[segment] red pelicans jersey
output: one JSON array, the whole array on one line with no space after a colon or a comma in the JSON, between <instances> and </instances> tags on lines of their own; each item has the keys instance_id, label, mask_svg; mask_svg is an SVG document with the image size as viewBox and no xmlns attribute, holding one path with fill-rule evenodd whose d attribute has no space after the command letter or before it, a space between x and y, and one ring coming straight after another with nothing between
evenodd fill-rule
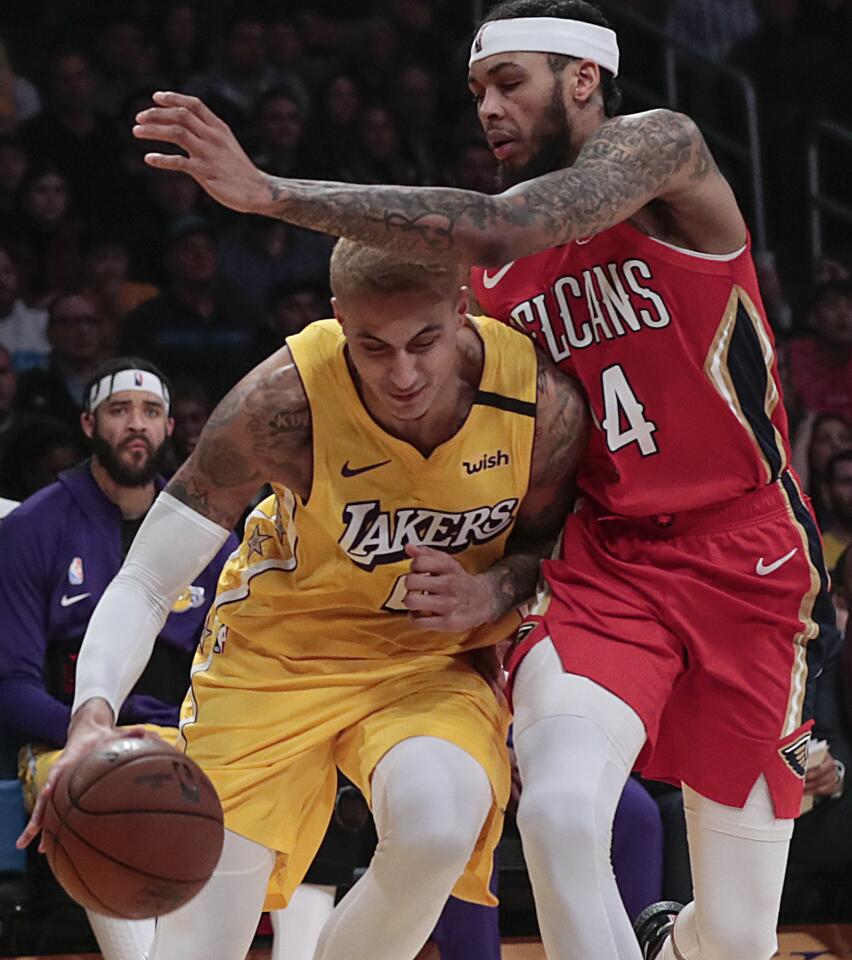
<instances>
[{"instance_id":1,"label":"red pelicans jersey","mask_svg":"<svg viewBox=\"0 0 852 960\"><path fill-rule=\"evenodd\" d=\"M483 311L531 335L563 370L579 379L586 391L596 426L578 483L583 492L614 514L637 516L673 513L729 500L777 479L790 460L786 416L781 400L773 338L765 317L749 244L735 255L717 256L692 253L651 238L626 221L592 237L561 245L492 270L473 269L472 285Z\"/></svg>"}]
</instances>

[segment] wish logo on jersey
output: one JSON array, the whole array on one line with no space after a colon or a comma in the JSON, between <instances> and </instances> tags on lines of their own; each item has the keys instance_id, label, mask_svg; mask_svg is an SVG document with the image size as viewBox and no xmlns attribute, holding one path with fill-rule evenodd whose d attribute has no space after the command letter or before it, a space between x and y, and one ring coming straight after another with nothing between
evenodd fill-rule
<instances>
[{"instance_id":1,"label":"wish logo on jersey","mask_svg":"<svg viewBox=\"0 0 852 960\"><path fill-rule=\"evenodd\" d=\"M452 553L458 553L471 546L485 543L496 538L513 523L518 498L504 499L493 506L480 506L461 512L449 512L417 507L398 508L392 512L381 509L381 501L375 500L348 503L344 508L342 517L345 528L338 542L350 559L361 568L371 571L376 565L393 563L405 558L405 545L412 544L433 547Z\"/></svg>"}]
</instances>

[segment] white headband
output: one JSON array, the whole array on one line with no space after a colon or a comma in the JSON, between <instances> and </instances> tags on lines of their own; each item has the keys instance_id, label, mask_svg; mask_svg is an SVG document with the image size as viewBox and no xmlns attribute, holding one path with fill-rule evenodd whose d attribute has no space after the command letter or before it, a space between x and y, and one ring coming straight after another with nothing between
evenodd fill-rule
<instances>
[{"instance_id":1,"label":"white headband","mask_svg":"<svg viewBox=\"0 0 852 960\"><path fill-rule=\"evenodd\" d=\"M97 383L93 385L89 393L87 408L89 412L94 412L97 407L115 393L122 391L148 392L160 396L168 412L170 403L170 397L168 389L161 379L155 374L144 370L129 368L103 377Z\"/></svg>"},{"instance_id":2,"label":"white headband","mask_svg":"<svg viewBox=\"0 0 852 960\"><path fill-rule=\"evenodd\" d=\"M592 60L616 76L618 72L619 52L616 34L611 29L580 21L550 17L532 17L503 20L489 21L480 28L472 44L469 66L485 58L499 53L520 52L532 52L553 53Z\"/></svg>"}]
</instances>

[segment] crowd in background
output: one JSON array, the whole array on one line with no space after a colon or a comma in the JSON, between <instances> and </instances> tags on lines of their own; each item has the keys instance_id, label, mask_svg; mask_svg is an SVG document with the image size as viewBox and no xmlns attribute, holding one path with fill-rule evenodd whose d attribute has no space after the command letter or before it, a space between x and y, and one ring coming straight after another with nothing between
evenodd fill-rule
<instances>
[{"instance_id":1,"label":"crowd in background","mask_svg":"<svg viewBox=\"0 0 852 960\"><path fill-rule=\"evenodd\" d=\"M174 386L171 470L190 453L214 404L236 380L310 321L330 314L327 271L332 239L271 220L230 214L207 199L190 177L147 168L142 155L153 146L130 135L134 116L159 88L196 93L229 123L257 165L275 175L358 182L453 186L484 192L496 191L496 164L482 136L463 80L475 6L444 0L379 0L368 4L325 0L234 5L146 0L121 3L92 0L5 0L0 8L0 496L23 500L87 454L79 422L85 384L103 360L124 353L148 358L170 376ZM709 56L733 64L751 76L758 94L768 198L769 241L782 272L766 274L764 292L778 339L779 360L794 440L794 459L825 531L828 566L837 568L852 537L852 229L847 243L840 232L819 264L807 262L803 141L810 121L822 115L852 127L852 2L848 0L635 0L630 6Z\"/></svg>"}]
</instances>

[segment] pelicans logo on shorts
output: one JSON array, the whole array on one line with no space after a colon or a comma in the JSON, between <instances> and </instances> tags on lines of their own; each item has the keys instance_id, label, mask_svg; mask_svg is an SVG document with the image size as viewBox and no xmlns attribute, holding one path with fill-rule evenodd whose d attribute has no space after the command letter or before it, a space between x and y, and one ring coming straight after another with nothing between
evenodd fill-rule
<instances>
[{"instance_id":1,"label":"pelicans logo on shorts","mask_svg":"<svg viewBox=\"0 0 852 960\"><path fill-rule=\"evenodd\" d=\"M392 564L405 558L405 545L412 544L438 548L449 553L458 553L473 545L480 545L496 538L512 524L519 501L516 497L502 500L493 506L481 506L459 512L451 512L415 507L398 508L394 511L382 510L379 499L346 504L343 510L344 531L338 542L354 564L366 570L371 570L378 564Z\"/></svg>"},{"instance_id":2,"label":"pelicans logo on shorts","mask_svg":"<svg viewBox=\"0 0 852 960\"><path fill-rule=\"evenodd\" d=\"M808 750L808 745L811 735L809 730L792 742L782 747L778 751L782 758L796 776L803 779L806 771Z\"/></svg>"}]
</instances>

